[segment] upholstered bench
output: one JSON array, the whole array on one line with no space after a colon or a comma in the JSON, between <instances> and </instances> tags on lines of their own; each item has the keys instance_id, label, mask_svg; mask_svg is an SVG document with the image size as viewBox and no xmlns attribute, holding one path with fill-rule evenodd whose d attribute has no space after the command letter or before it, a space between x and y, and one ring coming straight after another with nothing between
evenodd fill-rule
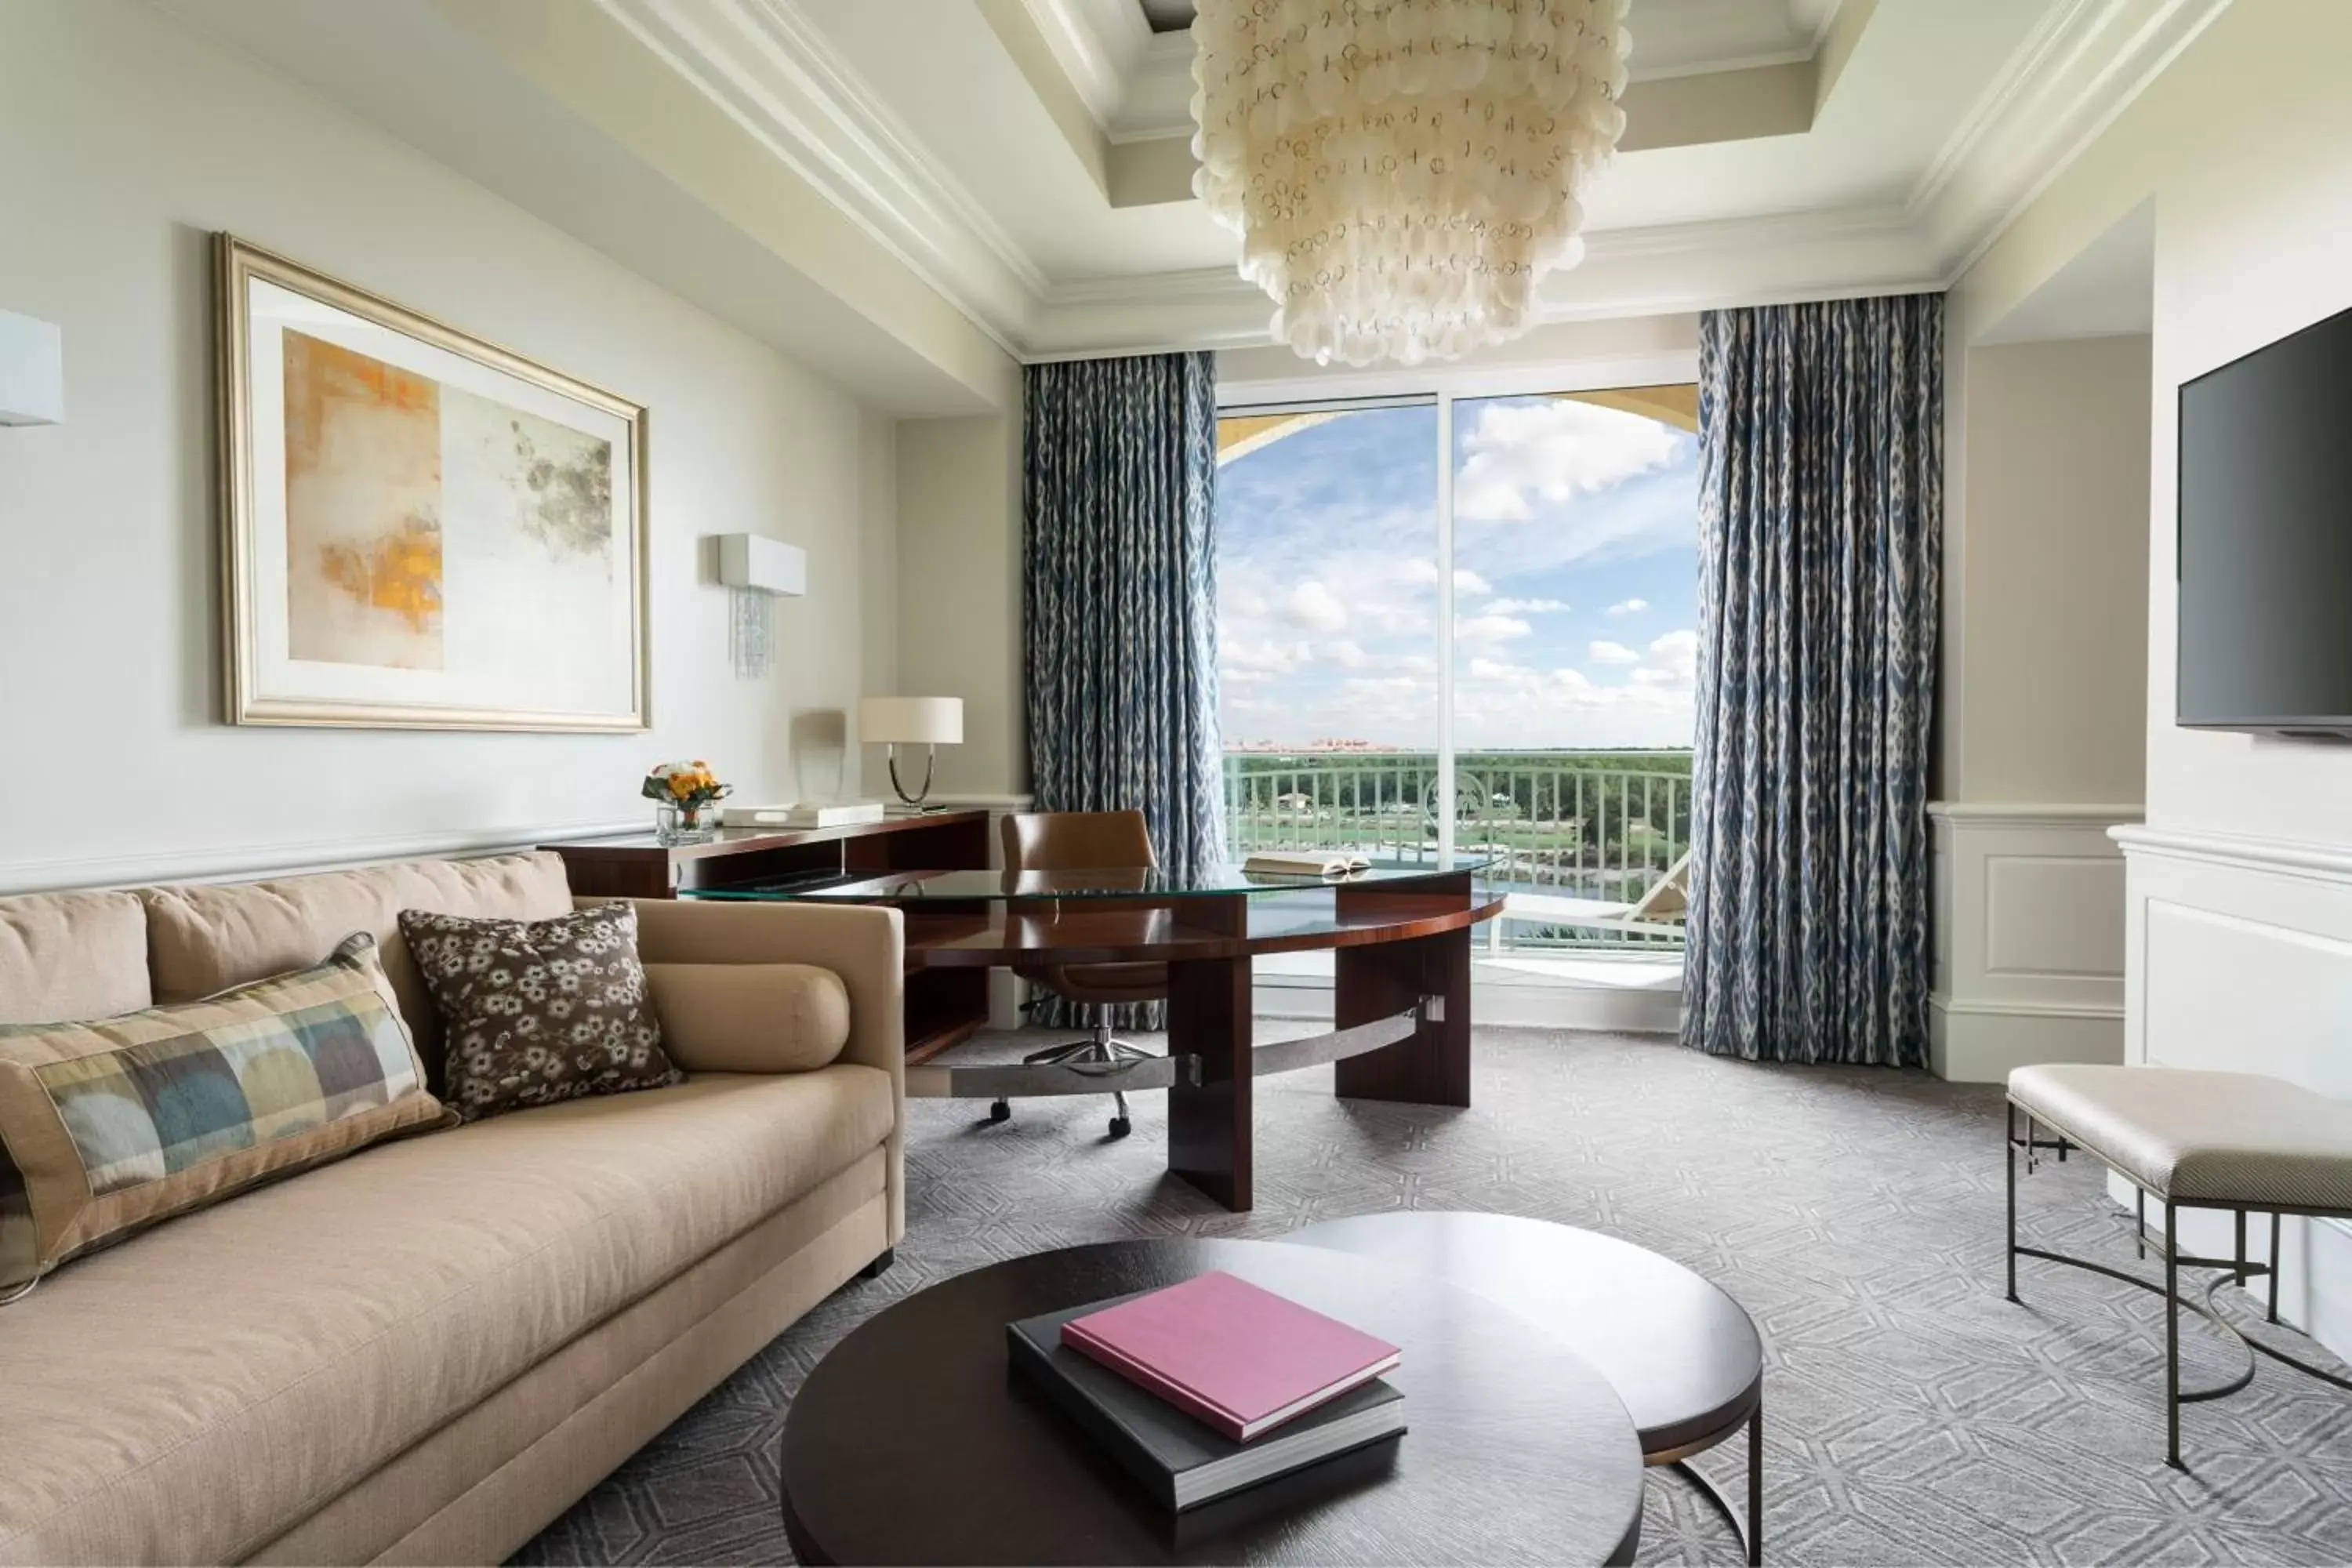
<instances>
[{"instance_id":1,"label":"upholstered bench","mask_svg":"<svg viewBox=\"0 0 2352 1568\"><path fill-rule=\"evenodd\" d=\"M2251 1352L2259 1352L2342 1389L2352 1383L2238 1332L2210 1304L2221 1282L2267 1276L2269 1322L2277 1323L2277 1261L2281 1215L2352 1218L2352 1103L2331 1100L2277 1079L2250 1074L2137 1067L2055 1064L2018 1068L2008 1079L2008 1300L2016 1302L2016 1260L2021 1255L2079 1267L2162 1295L2167 1299L2168 1463L2180 1468L2179 1406L2238 1392L2251 1382L2254 1361L2226 1384L2186 1393L2179 1386L2179 1310L2184 1303ZM2159 1244L2166 1269L2163 1286L2095 1262L2018 1244L2016 1220L2016 1160L2023 1150L2030 1173L2040 1149L2086 1151L2136 1188L2137 1237L2142 1258L2149 1242L2145 1205L2151 1196L2164 1207ZM2217 1209L2235 1215L2235 1257L2226 1259L2188 1256L2176 1247L2178 1215L2183 1209ZM2250 1211L2270 1215L2270 1244L2265 1262L2248 1260L2245 1217ZM2180 1301L2178 1273L2182 1268L2216 1269L2202 1306Z\"/></svg>"}]
</instances>

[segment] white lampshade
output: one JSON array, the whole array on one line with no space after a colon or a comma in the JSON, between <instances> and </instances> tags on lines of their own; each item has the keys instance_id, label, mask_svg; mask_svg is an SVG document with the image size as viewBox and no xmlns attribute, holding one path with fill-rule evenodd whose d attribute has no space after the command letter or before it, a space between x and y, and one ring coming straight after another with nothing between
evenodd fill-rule
<instances>
[{"instance_id":1,"label":"white lampshade","mask_svg":"<svg viewBox=\"0 0 2352 1568\"><path fill-rule=\"evenodd\" d=\"M869 742L956 744L962 740L962 700L940 697L863 698L860 707L860 731L863 741Z\"/></svg>"}]
</instances>

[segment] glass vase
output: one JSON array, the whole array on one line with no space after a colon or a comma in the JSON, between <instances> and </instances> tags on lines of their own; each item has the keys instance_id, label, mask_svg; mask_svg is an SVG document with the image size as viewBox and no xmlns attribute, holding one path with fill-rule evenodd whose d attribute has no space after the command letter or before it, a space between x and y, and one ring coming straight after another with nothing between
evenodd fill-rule
<instances>
[{"instance_id":1,"label":"glass vase","mask_svg":"<svg viewBox=\"0 0 2352 1568\"><path fill-rule=\"evenodd\" d=\"M656 805L656 842L665 847L707 843L716 838L719 808L714 802L699 805Z\"/></svg>"}]
</instances>

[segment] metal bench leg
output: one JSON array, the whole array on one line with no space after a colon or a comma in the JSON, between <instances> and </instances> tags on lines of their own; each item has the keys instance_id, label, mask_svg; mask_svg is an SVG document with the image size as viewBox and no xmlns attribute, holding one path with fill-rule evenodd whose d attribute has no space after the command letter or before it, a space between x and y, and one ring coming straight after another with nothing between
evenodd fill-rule
<instances>
[{"instance_id":1,"label":"metal bench leg","mask_svg":"<svg viewBox=\"0 0 2352 1568\"><path fill-rule=\"evenodd\" d=\"M2167 1464L2177 1469L2185 1469L2180 1456L2180 1406L2179 1321L2179 1245L2176 1206L2168 1198L2165 1205L2164 1255L2165 1263L2168 1447Z\"/></svg>"},{"instance_id":2,"label":"metal bench leg","mask_svg":"<svg viewBox=\"0 0 2352 1568\"><path fill-rule=\"evenodd\" d=\"M2007 1212L2006 1299L2013 1304L2019 1301L2016 1287L2017 1238L2016 1219L2016 1107L2012 1104L2006 1106L2005 1153Z\"/></svg>"},{"instance_id":3,"label":"metal bench leg","mask_svg":"<svg viewBox=\"0 0 2352 1568\"><path fill-rule=\"evenodd\" d=\"M2242 1208L2234 1211L2235 1245L2234 1257L2234 1284L2242 1290L2248 1279L2246 1237L2246 1213Z\"/></svg>"},{"instance_id":4,"label":"metal bench leg","mask_svg":"<svg viewBox=\"0 0 2352 1568\"><path fill-rule=\"evenodd\" d=\"M2281 1215L2274 1210L2271 1215L2269 1258L2268 1300L2267 1321L2273 1324L2278 1323L2278 1307L2281 1236Z\"/></svg>"}]
</instances>

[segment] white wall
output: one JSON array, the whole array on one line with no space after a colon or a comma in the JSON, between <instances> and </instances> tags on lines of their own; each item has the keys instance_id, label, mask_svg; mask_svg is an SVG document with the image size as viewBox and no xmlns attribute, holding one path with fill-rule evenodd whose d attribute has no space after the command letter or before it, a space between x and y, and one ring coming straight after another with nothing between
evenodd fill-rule
<instances>
[{"instance_id":1,"label":"white wall","mask_svg":"<svg viewBox=\"0 0 2352 1568\"><path fill-rule=\"evenodd\" d=\"M2148 505L2150 342L2141 335L1977 347L1968 351L1966 445L1952 456L1968 465L1956 585L1966 625L1954 630L1959 678L1946 716L1944 798L1975 802L2141 803L2146 776L2146 595Z\"/></svg>"},{"instance_id":2,"label":"white wall","mask_svg":"<svg viewBox=\"0 0 2352 1568\"><path fill-rule=\"evenodd\" d=\"M891 565L873 530L890 516L896 470L888 423L818 378L289 81L130 0L9 0L0 20L1 305L63 325L68 416L62 426L0 432L0 889L257 868L331 858L518 840L645 817L635 784L652 761L705 755L751 796L793 794L793 716L854 707L865 659L889 647L893 598L868 580ZM234 729L218 721L208 233L228 229L649 405L654 732L624 738ZM776 605L777 668L763 681L739 681L729 666L725 591L710 580L709 534L767 532L809 552L809 595Z\"/></svg>"},{"instance_id":3,"label":"white wall","mask_svg":"<svg viewBox=\"0 0 2352 1568\"><path fill-rule=\"evenodd\" d=\"M1960 300L1948 314L1946 543L1939 690L1931 1066L1947 1079L1995 1082L2028 1061L2120 1061L2124 1031L2124 865L2105 830L2140 816L2146 748L2146 578L2148 527L2149 339L2136 335L1975 347L1975 340L2002 324L1974 318Z\"/></svg>"},{"instance_id":4,"label":"white wall","mask_svg":"<svg viewBox=\"0 0 2352 1568\"><path fill-rule=\"evenodd\" d=\"M2189 731L2175 727L2174 407L2179 384L2352 304L2352 97L2343 90L2339 63L2352 48L2352 7L2321 0L2262 0L2232 6L2048 189L1961 281L1958 300L1982 320L1998 317L2136 206L2154 198L2155 247L2147 573L2147 828L2119 830L2128 859L2126 1053L2136 1062L2272 1073L2352 1100L2352 747ZM2292 1222L2284 1306L2342 1352L2352 1352L2352 1299L2310 1281L2352 1279L2352 1232Z\"/></svg>"},{"instance_id":5,"label":"white wall","mask_svg":"<svg viewBox=\"0 0 2352 1568\"><path fill-rule=\"evenodd\" d=\"M961 697L964 705L964 743L939 751L936 790L977 803L998 804L1028 789L1023 677L1021 434L1017 379L1013 380L1009 414L900 422L897 437L900 575L898 605L897 677L905 694ZM879 791L887 789L878 748L869 748L868 778Z\"/></svg>"}]
</instances>

